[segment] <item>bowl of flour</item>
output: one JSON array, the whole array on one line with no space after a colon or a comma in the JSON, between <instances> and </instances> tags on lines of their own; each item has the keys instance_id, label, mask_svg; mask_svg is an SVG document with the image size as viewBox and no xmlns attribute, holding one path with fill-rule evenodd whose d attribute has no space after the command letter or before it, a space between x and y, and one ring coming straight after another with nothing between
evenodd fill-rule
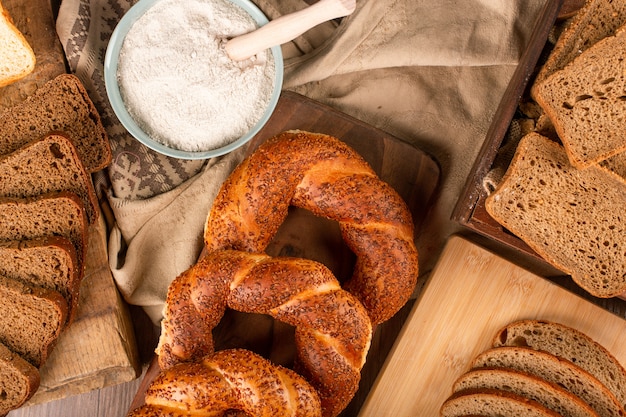
<instances>
[{"instance_id":1,"label":"bowl of flour","mask_svg":"<svg viewBox=\"0 0 626 417\"><path fill-rule=\"evenodd\" d=\"M260 130L270 117L278 101L283 79L283 57L279 46L264 51L245 61L230 60L223 46L228 39L252 31L268 22L264 14L248 0L140 0L121 18L110 39L104 59L104 72L106 92L116 116L129 133L149 148L172 157L184 159L205 159L225 154L245 144Z\"/></svg>"}]
</instances>

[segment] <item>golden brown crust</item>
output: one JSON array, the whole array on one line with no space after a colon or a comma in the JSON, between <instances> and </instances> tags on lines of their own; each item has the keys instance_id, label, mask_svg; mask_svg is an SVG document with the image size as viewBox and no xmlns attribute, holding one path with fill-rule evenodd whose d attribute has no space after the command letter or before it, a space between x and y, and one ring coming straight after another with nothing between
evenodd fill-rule
<instances>
[{"instance_id":1,"label":"golden brown crust","mask_svg":"<svg viewBox=\"0 0 626 417\"><path fill-rule=\"evenodd\" d=\"M161 372L148 389L146 396L146 404L132 412L129 417L183 415L191 410L199 415L220 415L229 410L241 410L250 416L261 417L319 417L321 413L320 402L314 389L301 377L293 371L274 364L258 355L247 350L239 349L219 351L196 362L179 364Z\"/></svg>"},{"instance_id":2,"label":"golden brown crust","mask_svg":"<svg viewBox=\"0 0 626 417\"><path fill-rule=\"evenodd\" d=\"M374 325L391 318L406 302L412 293L418 276L418 255L414 243L414 231L411 215L404 201L389 185L380 180L364 159L346 144L331 136L300 131L287 131L269 139L235 169L223 185L208 216L205 228L205 242L208 250L233 249L262 253L286 217L290 205L307 209L315 214L338 222L344 240L357 257L357 264L353 276L344 286L366 306Z\"/></svg>"},{"instance_id":3,"label":"golden brown crust","mask_svg":"<svg viewBox=\"0 0 626 417\"><path fill-rule=\"evenodd\" d=\"M309 260L296 258L273 258L268 255L227 250L211 252L173 281L169 288L158 350L160 368L168 369L182 362L198 361L213 351L212 330L220 321L227 307L243 312L265 314L295 327L297 355L297 368L318 392L325 416L335 416L347 405L357 391L362 367L370 345L372 329L367 312L355 297L341 288L338 281L324 265ZM263 376L263 371L259 370L253 380Z\"/></svg>"}]
</instances>

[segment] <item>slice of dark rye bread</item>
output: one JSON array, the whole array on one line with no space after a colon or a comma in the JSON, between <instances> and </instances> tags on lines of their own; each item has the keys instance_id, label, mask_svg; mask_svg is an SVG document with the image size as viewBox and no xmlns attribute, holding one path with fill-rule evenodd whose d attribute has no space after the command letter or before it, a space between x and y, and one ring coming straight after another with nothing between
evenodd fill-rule
<instances>
[{"instance_id":1,"label":"slice of dark rye bread","mask_svg":"<svg viewBox=\"0 0 626 417\"><path fill-rule=\"evenodd\" d=\"M67 137L58 133L53 133L30 142L12 153L0 157L0 196L9 197L32 197L50 192L71 191L82 198L87 214L90 223L94 223L99 215L98 203L90 176L85 170L75 148Z\"/></svg>"},{"instance_id":2,"label":"slice of dark rye bread","mask_svg":"<svg viewBox=\"0 0 626 417\"><path fill-rule=\"evenodd\" d=\"M570 275L576 283L590 293L598 297L612 297L626 292L626 250L622 247L626 225L623 220L626 203L626 184L622 178L598 166L592 166L584 170L577 169L570 164L562 146L536 133L530 133L521 139L509 168L495 190L486 198L485 205L487 211L495 220L521 239L552 265Z\"/></svg>"},{"instance_id":3,"label":"slice of dark rye bread","mask_svg":"<svg viewBox=\"0 0 626 417\"><path fill-rule=\"evenodd\" d=\"M493 346L522 346L544 351L570 361L594 376L613 392L624 408L626 408L626 370L608 350L587 335L571 327L558 323L540 320L521 320L510 324L499 331L494 340Z\"/></svg>"},{"instance_id":4,"label":"slice of dark rye bread","mask_svg":"<svg viewBox=\"0 0 626 417\"><path fill-rule=\"evenodd\" d=\"M574 15L558 38L546 61L539 70L531 87L531 95L534 99L537 85L553 73L563 68L575 58L594 44L608 36L613 35L617 29L626 23L626 3L622 0L587 0L581 9Z\"/></svg>"},{"instance_id":5,"label":"slice of dark rye bread","mask_svg":"<svg viewBox=\"0 0 626 417\"><path fill-rule=\"evenodd\" d=\"M440 411L440 417L457 417L469 415L480 415L494 417L560 417L560 414L546 408L540 404L534 401L506 391L483 389L479 390L469 389L453 393L442 405Z\"/></svg>"},{"instance_id":6,"label":"slice of dark rye bread","mask_svg":"<svg viewBox=\"0 0 626 417\"><path fill-rule=\"evenodd\" d=\"M0 198L0 241L6 241L25 240L51 236L59 236L67 238L74 245L80 265L79 272L82 279L84 261L86 253L88 234L88 224L82 201L79 197L70 192L60 192L43 195L33 198Z\"/></svg>"},{"instance_id":7,"label":"slice of dark rye bread","mask_svg":"<svg viewBox=\"0 0 626 417\"><path fill-rule=\"evenodd\" d=\"M59 292L40 287L28 285L16 280L0 276L0 334L0 342L38 368L43 365L56 343L67 317L67 305L65 299Z\"/></svg>"},{"instance_id":8,"label":"slice of dark rye bread","mask_svg":"<svg viewBox=\"0 0 626 417\"><path fill-rule=\"evenodd\" d=\"M610 390L592 375L570 362L545 352L523 347L498 347L486 350L477 356L471 364L471 369L484 368L507 368L527 373L543 379L551 383L560 385L573 394L577 396L594 409L600 417L618 417L626 415L621 404Z\"/></svg>"},{"instance_id":9,"label":"slice of dark rye bread","mask_svg":"<svg viewBox=\"0 0 626 417\"><path fill-rule=\"evenodd\" d=\"M626 108L626 102L624 94L626 87L626 30L622 27L616 33L601 40L583 52L561 70L555 72L535 87L535 99L551 121L564 147L572 165L580 169L596 164L626 150L626 142L623 135L626 130L626 117L622 116Z\"/></svg>"},{"instance_id":10,"label":"slice of dark rye bread","mask_svg":"<svg viewBox=\"0 0 626 417\"><path fill-rule=\"evenodd\" d=\"M16 353L12 351L4 345L0 343L0 416L6 415L10 411L18 408L24 404L38 390L40 383L40 375L38 369L26 361Z\"/></svg>"},{"instance_id":11,"label":"slice of dark rye bread","mask_svg":"<svg viewBox=\"0 0 626 417\"><path fill-rule=\"evenodd\" d=\"M102 169L111 163L112 157L109 140L98 113L85 88L76 76L69 74L61 74L38 89L24 101L0 113L0 155L11 153L27 143L44 136L53 131L64 131L76 146L87 172L92 173Z\"/></svg>"},{"instance_id":12,"label":"slice of dark rye bread","mask_svg":"<svg viewBox=\"0 0 626 417\"><path fill-rule=\"evenodd\" d=\"M502 368L483 368L481 369L473 369L459 377L453 386L453 392L457 392L472 389L476 390L487 389L506 391L537 402L560 415L570 417L598 417L597 413L586 403L560 386L524 372Z\"/></svg>"},{"instance_id":13,"label":"slice of dark rye bread","mask_svg":"<svg viewBox=\"0 0 626 417\"><path fill-rule=\"evenodd\" d=\"M68 305L68 323L73 319L78 304L81 275L79 273L80 266L74 245L67 238L59 236L49 236L24 240L19 240L4 242L0 242L0 275L21 281L27 284L39 286L60 292L66 300Z\"/></svg>"}]
</instances>

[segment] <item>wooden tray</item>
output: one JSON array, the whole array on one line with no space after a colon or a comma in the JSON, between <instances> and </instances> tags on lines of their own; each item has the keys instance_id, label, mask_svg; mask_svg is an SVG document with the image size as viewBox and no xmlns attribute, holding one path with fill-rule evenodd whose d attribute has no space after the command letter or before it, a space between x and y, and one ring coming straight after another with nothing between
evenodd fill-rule
<instances>
[{"instance_id":1,"label":"wooden tray","mask_svg":"<svg viewBox=\"0 0 626 417\"><path fill-rule=\"evenodd\" d=\"M544 319L563 323L584 332L609 350L626 367L626 321L572 293L458 236L452 236L447 244L430 278L416 303L359 415L361 417L385 417L437 416L441 405L450 394L453 382L463 373L469 370L470 361L489 347L492 339L500 328L519 319Z\"/></svg>"},{"instance_id":2,"label":"wooden tray","mask_svg":"<svg viewBox=\"0 0 626 417\"><path fill-rule=\"evenodd\" d=\"M88 249L86 256L84 278L82 283L78 310L74 322L60 337L51 355L41 370L41 386L26 405L38 404L133 380L139 376L140 367L132 321L126 305L119 295L108 264L107 233L105 222L102 216L100 221L90 227ZM39 87L58 75L66 72L65 56L55 30L52 8L50 0L2 0L3 4L34 50L37 62L33 72L21 80L0 89L0 111L23 101Z\"/></svg>"},{"instance_id":3,"label":"wooden tray","mask_svg":"<svg viewBox=\"0 0 626 417\"><path fill-rule=\"evenodd\" d=\"M324 105L297 94L287 91L282 94L274 114L263 129L252 140L248 149L249 153L265 140L285 130L298 129L332 135L349 144L367 160L382 179L389 183L406 201L412 213L416 227L416 239L419 239L419 228L425 217L438 184L440 173L438 165L431 157L420 150L382 131ZM341 239L337 225L333 222L315 217L305 210L293 209L266 251L273 256L282 255L296 256L315 260L328 266L340 280L348 278L352 271L353 257ZM412 304L408 303L402 312L377 328L366 366L362 372L361 387L355 398L342 415L351 416L356 414L377 374ZM265 331L272 333L271 325L256 316L254 326L249 315L244 317L242 322L229 322L217 329L216 344L217 348L238 347L249 348L267 356L263 346L256 340L248 345L248 340L255 339ZM131 410L144 403L145 390L159 371L157 364L153 361L131 406ZM250 334L253 326L255 333L253 338Z\"/></svg>"},{"instance_id":4,"label":"wooden tray","mask_svg":"<svg viewBox=\"0 0 626 417\"><path fill-rule=\"evenodd\" d=\"M551 265L519 238L508 231L488 214L485 207L486 191L482 182L494 165L495 159L522 97L526 94L538 65L539 58L546 45L546 39L557 18L571 17L585 2L580 0L549 0L537 23L531 40L510 82L488 131L485 140L452 214L452 220L490 239L498 249L510 250L514 259L521 265L561 283L571 281L571 277ZM615 308L610 302L591 296L583 289L572 283L566 283L569 288L589 299L594 299L597 304L608 305L609 310ZM626 299L626 293L614 298L618 304Z\"/></svg>"},{"instance_id":5,"label":"wooden tray","mask_svg":"<svg viewBox=\"0 0 626 417\"><path fill-rule=\"evenodd\" d=\"M563 4L563 0L548 0L536 23L532 35L500 103L486 136L485 140L456 205L452 215L452 219L472 230L514 249L537 260L542 261L540 257L523 242L518 238L509 233L487 214L484 207L484 201L487 195L482 183L491 168L525 90L535 71L536 66L546 43L550 31L554 24Z\"/></svg>"}]
</instances>

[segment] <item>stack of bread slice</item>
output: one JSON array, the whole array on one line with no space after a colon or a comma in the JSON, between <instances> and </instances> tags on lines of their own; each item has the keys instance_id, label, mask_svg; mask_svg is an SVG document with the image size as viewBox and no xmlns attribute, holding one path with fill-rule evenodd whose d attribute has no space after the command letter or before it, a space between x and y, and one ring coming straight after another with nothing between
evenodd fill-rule
<instances>
[{"instance_id":1,"label":"stack of bread slice","mask_svg":"<svg viewBox=\"0 0 626 417\"><path fill-rule=\"evenodd\" d=\"M623 238L626 230L626 0L589 0L566 27L531 87L531 95L553 126L551 133L530 132L522 138L506 174L486 199L485 208L496 221L522 240L549 263L572 277L579 286L595 297L615 297L626 293L626 242Z\"/></svg>"},{"instance_id":2,"label":"stack of bread slice","mask_svg":"<svg viewBox=\"0 0 626 417\"><path fill-rule=\"evenodd\" d=\"M3 301L0 306L0 415L19 407L35 393L40 383L39 372L63 331L70 325L76 313L87 253L89 229L98 219L100 213L91 175L111 163L110 145L99 115L82 84L75 75L63 74L43 85L24 101L0 113L0 296Z\"/></svg>"},{"instance_id":3,"label":"stack of bread slice","mask_svg":"<svg viewBox=\"0 0 626 417\"><path fill-rule=\"evenodd\" d=\"M593 417L624 416L626 404L626 370L607 349L582 332L560 323L540 320L520 320L506 326L495 335L491 348L479 354L471 364L471 369L459 377L452 387L452 394L441 406L441 417L471 415L494 416L518 416L525 415L538 416Z\"/></svg>"}]
</instances>

